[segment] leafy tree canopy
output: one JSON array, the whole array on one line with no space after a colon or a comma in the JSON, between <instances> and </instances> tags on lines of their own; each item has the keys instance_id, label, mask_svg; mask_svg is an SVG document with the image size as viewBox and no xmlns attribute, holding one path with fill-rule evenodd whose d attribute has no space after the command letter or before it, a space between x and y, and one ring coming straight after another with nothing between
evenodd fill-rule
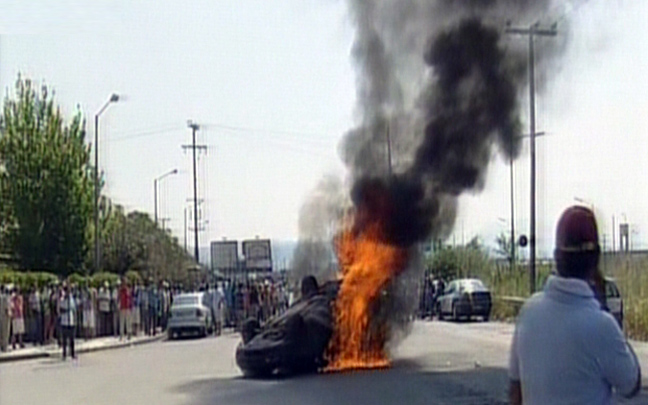
<instances>
[{"instance_id":1,"label":"leafy tree canopy","mask_svg":"<svg viewBox=\"0 0 648 405\"><path fill-rule=\"evenodd\" d=\"M3 239L17 257L22 268L44 270L61 275L67 275L75 271L83 271L83 264L88 245L86 235L92 212L93 190L93 171L89 164L90 148L85 142L85 121L80 111L75 113L70 120L66 120L55 103L52 91L46 85L39 88L30 80L19 77L16 83L13 98L9 94L4 102L0 138L0 161L2 165L2 174L0 178L3 206L0 224Z\"/></svg>"}]
</instances>

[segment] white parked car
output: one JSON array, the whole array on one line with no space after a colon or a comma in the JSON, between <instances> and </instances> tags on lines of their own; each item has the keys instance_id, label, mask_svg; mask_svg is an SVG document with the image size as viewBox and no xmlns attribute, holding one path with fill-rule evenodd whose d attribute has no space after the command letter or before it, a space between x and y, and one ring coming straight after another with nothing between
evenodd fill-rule
<instances>
[{"instance_id":1,"label":"white parked car","mask_svg":"<svg viewBox=\"0 0 648 405\"><path fill-rule=\"evenodd\" d=\"M174 297L170 310L170 317L168 321L167 332L170 340L187 332L193 332L203 337L212 332L213 324L211 311L208 300L208 295L202 292L196 293L185 293Z\"/></svg>"},{"instance_id":2,"label":"white parked car","mask_svg":"<svg viewBox=\"0 0 648 405\"><path fill-rule=\"evenodd\" d=\"M606 301L609 311L615 318L619 324L620 328L623 329L623 319L624 315L623 300L621 296L620 292L616 283L613 278L606 278Z\"/></svg>"}]
</instances>

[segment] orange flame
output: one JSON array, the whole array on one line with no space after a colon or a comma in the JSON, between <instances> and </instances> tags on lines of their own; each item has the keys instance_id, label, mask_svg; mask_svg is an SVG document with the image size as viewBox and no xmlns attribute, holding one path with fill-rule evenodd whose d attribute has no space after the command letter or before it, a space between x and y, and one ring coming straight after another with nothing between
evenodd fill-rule
<instances>
[{"instance_id":1,"label":"orange flame","mask_svg":"<svg viewBox=\"0 0 648 405\"><path fill-rule=\"evenodd\" d=\"M356 222L353 227L347 227L337 237L335 243L336 250L341 269L342 281L335 305L335 328L327 353L329 364L326 371L341 371L351 369L382 368L390 365L385 346L387 335L387 325L374 325L371 318L378 298L390 281L404 269L408 258L407 249L386 243L383 236L383 227L379 218L367 218L367 211L355 218ZM359 224L363 229L358 229Z\"/></svg>"}]
</instances>

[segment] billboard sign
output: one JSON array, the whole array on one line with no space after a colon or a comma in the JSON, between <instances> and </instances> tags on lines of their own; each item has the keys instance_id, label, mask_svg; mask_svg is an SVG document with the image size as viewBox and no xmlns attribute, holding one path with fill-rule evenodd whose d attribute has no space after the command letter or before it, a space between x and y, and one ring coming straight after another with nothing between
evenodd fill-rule
<instances>
[{"instance_id":1,"label":"billboard sign","mask_svg":"<svg viewBox=\"0 0 648 405\"><path fill-rule=\"evenodd\" d=\"M246 269L272 271L271 243L269 239L255 239L253 240L247 240L242 242L243 254L245 257Z\"/></svg>"},{"instance_id":2,"label":"billboard sign","mask_svg":"<svg viewBox=\"0 0 648 405\"><path fill-rule=\"evenodd\" d=\"M211 242L211 266L212 270L229 271L227 272L235 271L238 267L238 241L219 241L217 242Z\"/></svg>"}]
</instances>

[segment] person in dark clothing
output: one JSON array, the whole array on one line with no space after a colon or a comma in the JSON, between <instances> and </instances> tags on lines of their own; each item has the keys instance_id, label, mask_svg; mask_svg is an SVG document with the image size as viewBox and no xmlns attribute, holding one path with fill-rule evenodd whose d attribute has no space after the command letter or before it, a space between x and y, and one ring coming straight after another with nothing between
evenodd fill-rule
<instances>
[{"instance_id":1,"label":"person in dark clothing","mask_svg":"<svg viewBox=\"0 0 648 405\"><path fill-rule=\"evenodd\" d=\"M306 276L302 279L301 286L301 299L306 299L311 297L317 294L319 290L319 286L315 277L311 275Z\"/></svg>"},{"instance_id":2,"label":"person in dark clothing","mask_svg":"<svg viewBox=\"0 0 648 405\"><path fill-rule=\"evenodd\" d=\"M76 359L74 342L77 310L77 303L72 293L67 285L64 285L63 290L63 294L61 295L59 307L60 307L60 320L62 335L62 346L63 350L62 355L64 361L66 359L68 346L69 345L70 354L73 359Z\"/></svg>"},{"instance_id":3,"label":"person in dark clothing","mask_svg":"<svg viewBox=\"0 0 648 405\"><path fill-rule=\"evenodd\" d=\"M244 303L243 284L239 283L234 293L235 305L235 324L236 328L239 328L243 319L244 315Z\"/></svg>"},{"instance_id":4,"label":"person in dark clothing","mask_svg":"<svg viewBox=\"0 0 648 405\"><path fill-rule=\"evenodd\" d=\"M259 293L257 288L254 284L250 286L249 293L249 311L250 317L255 318L253 319L259 320Z\"/></svg>"},{"instance_id":5,"label":"person in dark clothing","mask_svg":"<svg viewBox=\"0 0 648 405\"><path fill-rule=\"evenodd\" d=\"M427 286L426 293L426 300L425 317L432 317L434 312L435 296L435 288L432 281L429 277L426 281Z\"/></svg>"}]
</instances>

